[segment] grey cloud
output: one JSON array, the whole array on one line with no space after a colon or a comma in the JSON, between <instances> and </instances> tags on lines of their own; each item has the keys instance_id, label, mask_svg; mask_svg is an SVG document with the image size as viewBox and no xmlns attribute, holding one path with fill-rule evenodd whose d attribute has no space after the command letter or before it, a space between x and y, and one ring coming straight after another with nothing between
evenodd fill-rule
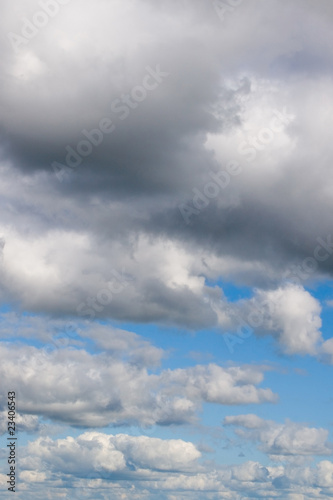
<instances>
[{"instance_id":1,"label":"grey cloud","mask_svg":"<svg viewBox=\"0 0 333 500\"><path fill-rule=\"evenodd\" d=\"M330 139L332 85L323 67L331 64L331 54L324 49L332 37L329 22L331 10L329 2L297 1L282 7L274 1L242 3L223 24L208 2L102 2L100 8L92 10L88 2L81 3L80 14L72 2L17 54L4 44L2 95L4 111L0 123L3 134L1 235L7 243L3 249L1 296L24 311L71 315L89 309L88 305L110 282L110 262L119 273L124 268L134 279L122 294L114 295L96 316L125 321L155 322L196 329L218 326L217 317L209 301L223 295L222 287L208 286L205 281L231 279L236 283L268 289L278 288L292 265L302 265L315 251L319 235L326 239L330 233L330 220L322 215L331 212ZM64 161L67 146L76 147L83 129L94 130L103 118L113 116L116 128L61 184L51 170L52 161ZM204 190L212 172L220 172L231 159L239 161L243 170L219 196L208 200L209 204L186 225L179 211L179 203L193 203L193 189ZM110 109L113 101L142 83L148 70L157 66L168 74L124 120ZM269 126L276 110L294 116L266 145L261 141L255 150L252 143ZM305 273L304 282L332 275L332 257L317 262L316 270ZM171 269L163 251L164 242L178 247L180 265ZM6 2L4 21L19 30L19 19ZM252 145L253 162L239 150L243 143ZM20 7L29 18L33 13L33 5L21 2ZM303 62L291 71L286 62L298 58ZM295 32L295 19L301 19L303 28ZM311 61L320 55L322 63L314 68ZM99 26L90 32L86 41L87 26ZM179 277L176 284L171 284L171 274ZM302 71L307 65L312 73Z\"/></svg>"},{"instance_id":2,"label":"grey cloud","mask_svg":"<svg viewBox=\"0 0 333 500\"><path fill-rule=\"evenodd\" d=\"M22 425L29 432L39 431L39 416L75 426L194 424L203 404L237 405L275 402L278 396L263 386L263 367L222 367L213 364L163 372L158 366L165 353L133 333L100 325L97 319L170 325L194 330L233 327L236 314L260 307L269 299L276 307L266 314L259 335L271 334L286 354L312 354L326 362L332 362L332 339L323 342L320 331L320 305L304 288L311 282L333 276L331 244L324 259L313 260L320 235L326 241L331 233L332 191L331 171L332 143L332 1L309 0L248 0L229 10L223 23L209 0L101 0L96 5L86 0L72 0L17 53L6 38L8 31L20 33L23 17L31 19L41 3L30 0L2 1L1 26L5 35L0 41L1 61L0 182L0 298L23 315L2 314L1 337L49 343L65 333L64 315L75 327L69 345L48 355L41 349L20 345L14 350L3 344L0 351L3 387L14 381L22 395ZM43 440L31 445L32 455L25 457L20 498L44 500L46 490L51 497L71 497L77 488L79 498L130 500L199 500L267 498L298 500L333 497L332 464L328 459L310 466L311 456L331 453L326 430L291 423L279 424L250 415L226 420L244 438L280 463L273 467L254 462L223 468L189 461L199 456L194 445L122 437L91 439ZM115 131L104 134L102 142L60 183L52 169L52 162L64 162L68 145L76 150L86 131L95 130L106 116L114 121ZM238 161L243 171L185 223L179 209L180 202L193 206L193 188L203 192L212 172L222 172L229 161ZM110 106L125 93L131 93L157 65L169 74L144 100L123 119ZM251 300L231 306L222 292L225 281L257 288ZM294 118L264 144L275 111L287 110ZM84 479L92 455L94 473L109 464L112 478ZM114 293L114 271L130 279L120 293ZM292 315L277 295L283 289L295 310ZM45 319L26 317L25 312L45 313ZM92 353L86 351L88 339L94 339ZM6 478L0 475L0 487L6 490ZM65 445L66 464L61 456L60 445ZM42 468L45 458L54 474ZM295 265L299 274L295 293Z\"/></svg>"}]
</instances>

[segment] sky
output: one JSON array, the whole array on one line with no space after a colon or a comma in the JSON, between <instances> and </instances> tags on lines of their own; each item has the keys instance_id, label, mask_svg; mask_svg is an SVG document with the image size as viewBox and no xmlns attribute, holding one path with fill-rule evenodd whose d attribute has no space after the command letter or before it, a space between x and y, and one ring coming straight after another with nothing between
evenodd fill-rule
<instances>
[{"instance_id":1,"label":"sky","mask_svg":"<svg viewBox=\"0 0 333 500\"><path fill-rule=\"evenodd\" d=\"M333 108L333 2L329 0L18 0L1 0L0 75L0 487L1 498L13 498L8 488L8 393L15 392L16 426L15 498L25 500L65 499L110 500L304 500L333 498L333 404L332 387L333 343L333 234L330 216L333 208L332 144Z\"/></svg>"}]
</instances>

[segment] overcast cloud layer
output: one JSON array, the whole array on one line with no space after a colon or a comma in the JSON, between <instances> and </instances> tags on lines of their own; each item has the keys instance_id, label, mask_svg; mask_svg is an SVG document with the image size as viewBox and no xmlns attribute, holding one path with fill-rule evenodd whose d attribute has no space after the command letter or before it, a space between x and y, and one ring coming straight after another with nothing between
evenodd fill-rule
<instances>
[{"instance_id":1,"label":"overcast cloud layer","mask_svg":"<svg viewBox=\"0 0 333 500\"><path fill-rule=\"evenodd\" d=\"M0 373L0 431L5 435L6 394L14 385L19 397L18 422L31 441L22 445L19 498L158 499L244 499L257 498L297 500L333 498L332 444L327 422L296 412L302 397L289 398L274 378L281 360L305 360L324 374L333 363L333 342L327 321L333 302L325 295L333 280L333 237L331 217L333 205L332 147L333 107L333 4L331 0L101 0L93 3L87 0L1 0L0 71ZM241 460L233 464L221 452L239 447ZM196 352L196 336L207 334L207 353ZM312 371L295 364L299 377ZM173 331L174 346L167 342L165 331ZM205 441L209 425L214 447ZM271 407L278 407L284 405L273 420ZM142 434L129 435L134 425ZM290 415L282 412L293 402ZM219 359L221 342L226 350ZM217 336L212 348L210 334ZM0 484L6 490L4 474Z\"/></svg>"}]
</instances>

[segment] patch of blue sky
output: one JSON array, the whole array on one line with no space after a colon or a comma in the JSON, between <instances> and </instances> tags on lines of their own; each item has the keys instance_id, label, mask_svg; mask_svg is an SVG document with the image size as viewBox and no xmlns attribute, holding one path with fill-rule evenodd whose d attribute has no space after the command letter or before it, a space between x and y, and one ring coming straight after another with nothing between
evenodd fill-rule
<instances>
[{"instance_id":1,"label":"patch of blue sky","mask_svg":"<svg viewBox=\"0 0 333 500\"><path fill-rule=\"evenodd\" d=\"M243 299L250 299L253 295L253 288L248 286L241 286L236 284L232 281L216 280L212 280L206 279L205 282L206 286L213 287L218 286L222 290L224 295L228 301L233 302Z\"/></svg>"}]
</instances>

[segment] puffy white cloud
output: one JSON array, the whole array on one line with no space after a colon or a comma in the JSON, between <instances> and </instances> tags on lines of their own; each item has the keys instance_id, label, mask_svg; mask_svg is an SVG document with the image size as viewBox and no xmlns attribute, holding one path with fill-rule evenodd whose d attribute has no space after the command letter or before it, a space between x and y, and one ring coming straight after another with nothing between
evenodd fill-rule
<instances>
[{"instance_id":1,"label":"puffy white cloud","mask_svg":"<svg viewBox=\"0 0 333 500\"><path fill-rule=\"evenodd\" d=\"M263 326L274 332L278 335L279 343L288 354L315 354L319 343L322 339L320 330L321 324L321 317L320 319L321 308L320 304L309 292L298 286L291 285L272 291L258 293L256 306L261 309L266 303L266 307L271 311L267 322Z\"/></svg>"},{"instance_id":2,"label":"puffy white cloud","mask_svg":"<svg viewBox=\"0 0 333 500\"><path fill-rule=\"evenodd\" d=\"M262 481L265 482L269 475L269 471L264 467L259 464L260 463L250 461L243 464L239 466L232 468L232 479L243 482L247 481L250 482Z\"/></svg>"},{"instance_id":3,"label":"puffy white cloud","mask_svg":"<svg viewBox=\"0 0 333 500\"><path fill-rule=\"evenodd\" d=\"M100 471L102 475L141 469L168 471L183 471L190 470L201 455L193 444L180 440L165 440L143 436L133 437L125 434L109 435L96 432L87 432L75 438L71 437L64 439L53 440L49 438L39 438L28 445L26 452L27 458L24 459L24 467L29 465L29 455L38 458L42 464L51 466L48 470L58 473L72 474L79 477L83 477L94 471Z\"/></svg>"},{"instance_id":4,"label":"puffy white cloud","mask_svg":"<svg viewBox=\"0 0 333 500\"><path fill-rule=\"evenodd\" d=\"M252 414L247 415L227 416L224 420L224 425L236 426L236 434L243 439L252 441L258 443L260 450L279 460L280 458L285 459L290 456L299 455L309 456L318 455L332 455L333 444L328 441L329 431L322 428L311 428L304 425L298 424L288 421L284 424L278 424L273 421L261 419Z\"/></svg>"},{"instance_id":5,"label":"puffy white cloud","mask_svg":"<svg viewBox=\"0 0 333 500\"><path fill-rule=\"evenodd\" d=\"M253 298L237 302L228 306L229 320L238 336L244 330L250 333L254 332L258 336L271 335L277 340L279 348L286 354L308 354L316 356L323 350L323 338L320 330L322 323L321 316L321 306L318 300L301 286L289 283L272 290L256 289ZM232 336L229 343L233 343Z\"/></svg>"},{"instance_id":6,"label":"puffy white cloud","mask_svg":"<svg viewBox=\"0 0 333 500\"><path fill-rule=\"evenodd\" d=\"M23 415L15 411L15 418L14 420L17 431L22 432L34 433L41 430L41 425L39 421L38 416L34 415ZM8 432L7 424L8 420L8 409L3 410L5 411L0 411L0 434L4 434Z\"/></svg>"},{"instance_id":7,"label":"puffy white cloud","mask_svg":"<svg viewBox=\"0 0 333 500\"><path fill-rule=\"evenodd\" d=\"M150 344L129 333L117 344L110 331L110 353L92 354L82 349L69 348L54 350L47 354L44 350L25 346L19 348L10 346L0 345L1 375L4 387L14 387L20 395L20 410L22 414L37 415L78 426L88 426L97 427L120 424L165 425L193 422L203 402L225 404L259 404L265 402L275 402L278 396L269 389L257 387L263 380L264 368L253 366L223 368L213 364L177 370L164 370L157 374L149 373L142 361L148 359L149 364L156 359L156 353ZM119 354L127 344L129 348L128 359L123 359ZM102 327L98 334L107 335ZM146 356L142 353L146 347L148 351ZM2 398L3 403L6 397L4 392ZM112 349L117 354L112 357ZM20 370L16 370L15 366L20 366Z\"/></svg>"},{"instance_id":8,"label":"puffy white cloud","mask_svg":"<svg viewBox=\"0 0 333 500\"><path fill-rule=\"evenodd\" d=\"M39 472L28 470L26 470L20 473L20 480L21 480L26 483L42 483L44 482L46 478L46 474L43 472Z\"/></svg>"},{"instance_id":9,"label":"puffy white cloud","mask_svg":"<svg viewBox=\"0 0 333 500\"><path fill-rule=\"evenodd\" d=\"M200 461L201 455L196 446L184 440L167 440L122 434L113 435L97 432L87 432L75 438L71 437L56 439L40 438L30 443L21 450L21 473L22 489L29 500L34 491L35 485L42 481L47 485L50 491L70 495L75 499L83 495L89 499L102 498L105 494L117 499L147 498L151 500L177 498L195 498L199 500L223 498L235 500L239 498L276 498L277 500L303 498L318 498L320 492L324 499L330 498L332 485L332 463L326 460L312 466L297 465L291 462L287 465L266 466L254 461L247 461L240 465L218 466L211 462L206 463Z\"/></svg>"},{"instance_id":10,"label":"puffy white cloud","mask_svg":"<svg viewBox=\"0 0 333 500\"><path fill-rule=\"evenodd\" d=\"M185 369L179 369L166 372L162 377L176 385L183 383L187 396L191 399L198 399L213 403L226 404L232 405L239 404L249 404L265 402L277 402L277 396L269 389L265 389L257 388L256 385L260 384L263 380L263 373L257 366L224 368L216 365L211 364L207 366L197 366L193 368Z\"/></svg>"},{"instance_id":11,"label":"puffy white cloud","mask_svg":"<svg viewBox=\"0 0 333 500\"><path fill-rule=\"evenodd\" d=\"M165 240L152 242L141 236L138 241L115 241L102 244L85 231L66 231L49 229L45 234L38 237L16 232L12 228L2 227L0 222L0 232L6 236L1 265L3 273L3 295L15 299L19 298L24 309L35 311L42 309L51 314L59 310L76 315L84 319L109 316L122 320L143 321L162 321L171 324L180 323L195 328L216 323L216 315L205 298L211 295L217 295L222 293L205 286L205 278L193 270L197 257L188 253L180 244ZM53 241L62 241L61 246L55 246ZM114 262L110 269L110 261Z\"/></svg>"},{"instance_id":12,"label":"puffy white cloud","mask_svg":"<svg viewBox=\"0 0 333 500\"><path fill-rule=\"evenodd\" d=\"M316 479L317 477L317 483L320 487L329 488L333 488L333 463L329 461L325 460L318 463L317 468Z\"/></svg>"},{"instance_id":13,"label":"puffy white cloud","mask_svg":"<svg viewBox=\"0 0 333 500\"><path fill-rule=\"evenodd\" d=\"M143 436L135 437L131 437L124 435L117 435L113 441L115 447L119 450L130 460L140 468L145 468L163 470L181 470L190 467L202 455L192 443L187 443L181 440L171 440L165 441L160 439ZM95 437L88 435L88 439Z\"/></svg>"}]
</instances>

